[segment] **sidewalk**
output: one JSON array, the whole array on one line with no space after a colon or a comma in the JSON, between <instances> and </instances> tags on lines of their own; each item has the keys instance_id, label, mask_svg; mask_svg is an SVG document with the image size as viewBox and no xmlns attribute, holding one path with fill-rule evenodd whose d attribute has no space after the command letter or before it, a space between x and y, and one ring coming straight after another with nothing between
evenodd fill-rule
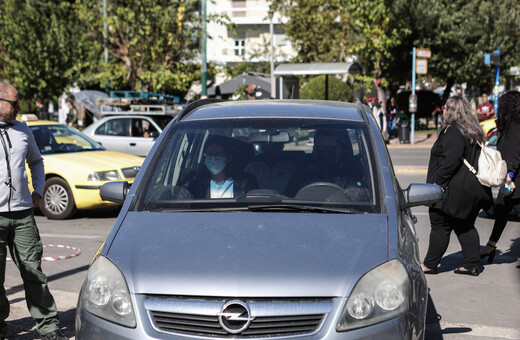
<instances>
[{"instance_id":1,"label":"sidewalk","mask_svg":"<svg viewBox=\"0 0 520 340\"><path fill-rule=\"evenodd\" d=\"M391 139L387 145L388 148L431 148L435 142L437 138L437 132L434 130L423 130L419 131L414 131L414 144L408 143L404 143L402 144L399 142L399 138L395 138Z\"/></svg>"}]
</instances>

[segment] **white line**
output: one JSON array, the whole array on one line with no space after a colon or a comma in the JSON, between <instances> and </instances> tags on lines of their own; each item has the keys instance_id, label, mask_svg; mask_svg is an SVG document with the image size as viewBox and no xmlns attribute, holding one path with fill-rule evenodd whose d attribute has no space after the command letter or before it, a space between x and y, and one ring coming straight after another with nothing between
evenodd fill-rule
<instances>
[{"instance_id":1,"label":"white line","mask_svg":"<svg viewBox=\"0 0 520 340\"><path fill-rule=\"evenodd\" d=\"M520 329L518 328L495 327L491 326L479 325L466 324L458 323L450 323L441 321L440 325L443 330L445 329L464 328L470 329L470 331L461 333L460 334L473 336L477 336L489 338L519 339L520 339ZM435 327L433 324L429 324L427 327L431 329Z\"/></svg>"},{"instance_id":2,"label":"white line","mask_svg":"<svg viewBox=\"0 0 520 340\"><path fill-rule=\"evenodd\" d=\"M39 235L43 237L52 237L63 238L82 239L94 239L103 238L103 236L95 235L82 235L62 234L43 234L43 233Z\"/></svg>"}]
</instances>

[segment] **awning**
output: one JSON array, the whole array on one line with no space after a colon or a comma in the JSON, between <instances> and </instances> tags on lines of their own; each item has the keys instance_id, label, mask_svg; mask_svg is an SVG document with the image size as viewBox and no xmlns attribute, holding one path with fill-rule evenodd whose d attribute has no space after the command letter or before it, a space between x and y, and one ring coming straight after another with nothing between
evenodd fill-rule
<instances>
[{"instance_id":1,"label":"awning","mask_svg":"<svg viewBox=\"0 0 520 340\"><path fill-rule=\"evenodd\" d=\"M284 64L278 65L274 71L274 76L287 76L310 75L344 74L362 74L363 72L362 66L356 62L350 63L306 63Z\"/></svg>"}]
</instances>

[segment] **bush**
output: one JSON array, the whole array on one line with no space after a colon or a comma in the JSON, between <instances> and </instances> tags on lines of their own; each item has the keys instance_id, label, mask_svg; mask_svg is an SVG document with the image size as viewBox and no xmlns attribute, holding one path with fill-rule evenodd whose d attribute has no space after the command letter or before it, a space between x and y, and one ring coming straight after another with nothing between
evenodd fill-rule
<instances>
[{"instance_id":1,"label":"bush","mask_svg":"<svg viewBox=\"0 0 520 340\"><path fill-rule=\"evenodd\" d=\"M354 100L354 94L352 89L349 84L344 82L338 78L334 76L329 76L328 83L328 100L332 100L336 101L339 100L350 101L350 102ZM313 77L305 84L303 86L300 93L300 97L303 99L325 100L325 75L321 76Z\"/></svg>"}]
</instances>

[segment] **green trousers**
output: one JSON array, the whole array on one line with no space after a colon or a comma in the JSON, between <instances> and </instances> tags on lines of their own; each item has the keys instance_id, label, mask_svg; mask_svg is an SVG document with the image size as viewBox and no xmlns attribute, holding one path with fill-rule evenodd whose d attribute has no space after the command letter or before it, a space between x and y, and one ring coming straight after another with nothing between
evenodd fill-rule
<instances>
[{"instance_id":1,"label":"green trousers","mask_svg":"<svg viewBox=\"0 0 520 340\"><path fill-rule=\"evenodd\" d=\"M4 286L6 265L7 245L13 260L20 272L23 282L28 310L35 321L38 332L43 335L59 329L59 323L55 301L49 290L47 283L47 278L43 273L41 267L41 260L43 249L38 230L33 215L33 209L23 211L9 212L0 212L0 334L0 338L7 335L7 325L5 321L9 314L10 309Z\"/></svg>"}]
</instances>

